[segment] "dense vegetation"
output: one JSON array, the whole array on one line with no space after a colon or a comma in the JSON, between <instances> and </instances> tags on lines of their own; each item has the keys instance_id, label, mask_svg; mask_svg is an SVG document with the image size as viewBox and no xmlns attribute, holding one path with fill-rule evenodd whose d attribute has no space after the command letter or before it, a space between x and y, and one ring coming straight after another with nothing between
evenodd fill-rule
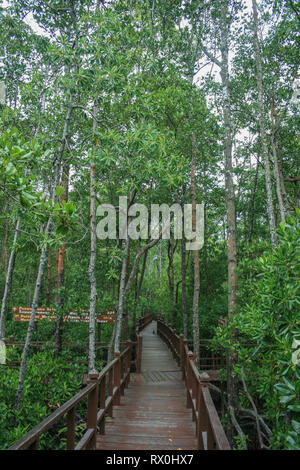
<instances>
[{"instance_id":1,"label":"dense vegetation","mask_svg":"<svg viewBox=\"0 0 300 470\"><path fill-rule=\"evenodd\" d=\"M299 93L299 8L293 0L114 0L110 1L80 0L20 0L1 3L0 12L0 281L1 306L0 339L23 341L25 348L7 347L7 365L0 365L0 447L4 450L81 388L83 374L102 365L129 338L133 338L138 317L148 312L159 314L193 341L195 360L199 364L199 338L211 339L211 347L227 355L227 370L221 376L219 393L227 387L222 420L233 448L300 449L300 379L299 362L300 326ZM137 239L121 236L118 216L115 238L97 239L98 205L108 204L120 213L119 200L126 195L130 209L138 203L150 208L151 204L191 204L194 224L196 204L204 204L204 244L200 250L186 250L186 240L165 237ZM42 448L62 448L65 428L58 428L43 437ZM62 323L62 316L73 311L90 312L90 324ZM12 307L33 306L30 322L13 322ZM58 319L35 322L36 307L55 307ZM116 309L116 323L95 327L95 314ZM108 350L95 351L95 340L108 342ZM78 433L84 425L84 409L79 410ZM38 349L29 346L37 340L45 343ZM124 215L130 223L136 214L129 211ZM67 342L77 343L65 348Z\"/></svg>"}]
</instances>

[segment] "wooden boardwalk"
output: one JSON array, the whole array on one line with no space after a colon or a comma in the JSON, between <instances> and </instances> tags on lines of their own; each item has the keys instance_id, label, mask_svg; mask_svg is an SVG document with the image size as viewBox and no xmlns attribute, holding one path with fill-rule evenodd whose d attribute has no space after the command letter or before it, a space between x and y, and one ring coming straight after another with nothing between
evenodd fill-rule
<instances>
[{"instance_id":1,"label":"wooden boardwalk","mask_svg":"<svg viewBox=\"0 0 300 470\"><path fill-rule=\"evenodd\" d=\"M186 390L185 385L181 378L181 373L168 348L156 333L156 322L151 322L143 331L142 374L131 374L131 379L129 387L125 389L125 395L121 397L121 405L113 407L113 418L106 418L105 427L105 435L97 435L97 450L197 450L197 441L195 435L195 425L192 419L192 411L186 408Z\"/></svg>"}]
</instances>

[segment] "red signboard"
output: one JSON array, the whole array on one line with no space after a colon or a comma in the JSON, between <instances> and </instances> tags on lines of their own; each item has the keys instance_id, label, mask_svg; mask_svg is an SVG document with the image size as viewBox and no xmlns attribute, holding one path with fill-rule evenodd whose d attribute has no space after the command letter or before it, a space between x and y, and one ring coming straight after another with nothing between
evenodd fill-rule
<instances>
[{"instance_id":1,"label":"red signboard","mask_svg":"<svg viewBox=\"0 0 300 470\"><path fill-rule=\"evenodd\" d=\"M32 311L32 307L13 307L13 314L14 312L13 321L19 321L24 322L29 321ZM79 322L88 323L89 321L89 312L77 312L75 311L63 316L63 321ZM36 309L35 321L42 320L40 319L56 320L55 309L51 308L45 308L41 307ZM95 321L98 323L111 323L115 322L115 311L106 311L96 315Z\"/></svg>"}]
</instances>

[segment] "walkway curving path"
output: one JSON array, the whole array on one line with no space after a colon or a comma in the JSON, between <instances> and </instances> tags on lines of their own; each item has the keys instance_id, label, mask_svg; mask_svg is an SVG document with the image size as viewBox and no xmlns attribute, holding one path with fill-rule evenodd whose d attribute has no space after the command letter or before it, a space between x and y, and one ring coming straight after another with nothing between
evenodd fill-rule
<instances>
[{"instance_id":1,"label":"walkway curving path","mask_svg":"<svg viewBox=\"0 0 300 470\"><path fill-rule=\"evenodd\" d=\"M121 397L121 404L113 408L113 418L106 418L105 435L97 435L97 450L197 450L197 441L195 437L195 425L192 420L191 410L186 408L186 392L185 385L181 378L181 373L169 349L156 333L156 322L151 322L143 331L142 374L131 374L130 386L125 389L125 395Z\"/></svg>"}]
</instances>

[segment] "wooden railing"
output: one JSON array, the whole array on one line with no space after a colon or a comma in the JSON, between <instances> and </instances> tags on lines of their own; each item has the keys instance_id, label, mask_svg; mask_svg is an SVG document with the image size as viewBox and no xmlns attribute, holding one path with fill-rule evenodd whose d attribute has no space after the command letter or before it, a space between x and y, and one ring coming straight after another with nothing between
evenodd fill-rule
<instances>
[{"instance_id":1,"label":"wooden railing","mask_svg":"<svg viewBox=\"0 0 300 470\"><path fill-rule=\"evenodd\" d=\"M127 346L122 353L116 351L114 360L109 363L99 374L97 371L90 371L88 378L88 384L78 393L50 415L9 448L9 450L38 449L39 445L40 436L50 429L62 418L66 416L67 425L66 440L66 446L67 450L76 450L95 449L96 445L96 434L98 425L100 434L105 434L105 416L113 416L113 405L120 405L120 398L129 382L130 376L131 353L132 343L129 341ZM75 446L76 408L87 397L87 420L86 431L79 441Z\"/></svg>"},{"instance_id":2,"label":"wooden railing","mask_svg":"<svg viewBox=\"0 0 300 470\"><path fill-rule=\"evenodd\" d=\"M138 332L142 331L145 327L153 321L154 317L154 315L152 314L148 314L142 317L138 320L138 324L137 328Z\"/></svg>"},{"instance_id":3,"label":"wooden railing","mask_svg":"<svg viewBox=\"0 0 300 470\"><path fill-rule=\"evenodd\" d=\"M88 365L88 360L87 353L89 346L89 342L80 343L72 341L74 342L62 342L62 350L69 350L71 349L76 350L83 351L85 355L85 360L65 360L66 363L71 364L81 364ZM31 341L30 348L37 350L44 348L51 348L55 347L55 342L51 341ZM23 349L25 344L25 340L16 340L12 334L9 339L5 339L5 344L7 348L14 347L21 349ZM96 353L99 351L106 351L109 347L109 342L101 342L95 341L95 349ZM21 360L15 361L7 361L5 365L9 368L15 368L19 367ZM95 359L96 366L102 366L107 363L106 359ZM126 342L122 340L121 345L121 350L126 346Z\"/></svg>"},{"instance_id":4,"label":"wooden railing","mask_svg":"<svg viewBox=\"0 0 300 470\"><path fill-rule=\"evenodd\" d=\"M199 450L214 450L230 450L230 446L211 396L209 388L209 377L207 373L200 374L194 363L193 356L193 352L189 351L188 344L188 340L182 335L177 335L174 329L171 328L160 319L157 319L157 332L162 339L166 342L172 353L174 358L178 363L182 372L182 377L186 384L187 394L187 407L192 409L193 420L196 424L196 434Z\"/></svg>"},{"instance_id":5,"label":"wooden railing","mask_svg":"<svg viewBox=\"0 0 300 470\"><path fill-rule=\"evenodd\" d=\"M130 377L131 359L135 343L127 340L125 349L121 352L115 352L115 358L99 373L96 371L91 371L88 376L87 385L78 393L56 410L9 448L9 450L21 450L28 449L37 450L39 447L40 436L51 429L60 420L65 417L67 425L66 438L66 450L90 450L96 448L96 437L97 429L100 434L105 434L105 420L106 416L113 417L113 405L120 405L120 399L129 383ZM85 400L87 398L87 418L86 430L77 444L75 443L76 419L76 412L77 406ZM140 333L152 320L153 316L147 315L139 320L139 325L137 329L138 337L141 337ZM141 355L142 342L137 349L137 354Z\"/></svg>"}]
</instances>

